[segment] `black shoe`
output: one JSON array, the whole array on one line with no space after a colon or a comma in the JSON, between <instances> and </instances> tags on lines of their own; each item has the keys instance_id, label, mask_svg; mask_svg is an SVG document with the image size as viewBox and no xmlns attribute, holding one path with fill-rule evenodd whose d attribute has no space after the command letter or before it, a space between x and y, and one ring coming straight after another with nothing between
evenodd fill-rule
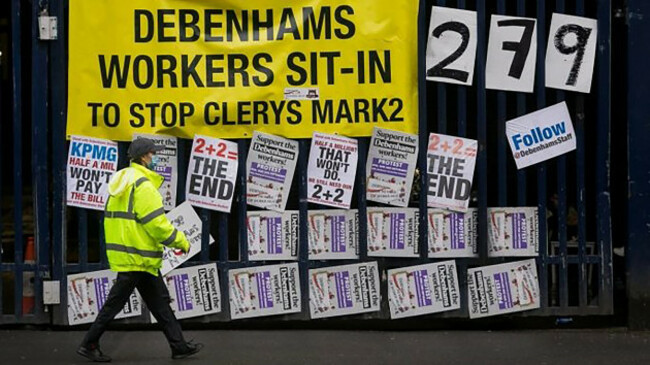
<instances>
[{"instance_id":1,"label":"black shoe","mask_svg":"<svg viewBox=\"0 0 650 365\"><path fill-rule=\"evenodd\" d=\"M172 359L183 359L195 354L199 352L204 346L203 344L199 343L193 343L190 342L186 343L186 348L183 350L176 351L172 351Z\"/></svg>"},{"instance_id":2,"label":"black shoe","mask_svg":"<svg viewBox=\"0 0 650 365\"><path fill-rule=\"evenodd\" d=\"M85 346L81 345L77 350L77 354L78 354L94 362L111 362L112 359L108 356L103 354L98 346Z\"/></svg>"}]
</instances>

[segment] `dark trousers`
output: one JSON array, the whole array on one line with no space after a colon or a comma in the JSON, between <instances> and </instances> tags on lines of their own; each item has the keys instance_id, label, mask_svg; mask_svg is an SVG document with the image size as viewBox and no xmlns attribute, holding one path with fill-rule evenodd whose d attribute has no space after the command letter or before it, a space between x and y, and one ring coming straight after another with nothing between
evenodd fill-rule
<instances>
[{"instance_id":1,"label":"dark trousers","mask_svg":"<svg viewBox=\"0 0 650 365\"><path fill-rule=\"evenodd\" d=\"M146 305L162 329L170 346L173 351L183 351L186 347L186 343L183 337L180 325L170 307L170 296L161 276L154 276L145 272L119 272L115 283L111 289L104 305L100 311L95 321L84 338L82 345L87 346L96 346L110 321L123 309L134 289L137 288Z\"/></svg>"}]
</instances>

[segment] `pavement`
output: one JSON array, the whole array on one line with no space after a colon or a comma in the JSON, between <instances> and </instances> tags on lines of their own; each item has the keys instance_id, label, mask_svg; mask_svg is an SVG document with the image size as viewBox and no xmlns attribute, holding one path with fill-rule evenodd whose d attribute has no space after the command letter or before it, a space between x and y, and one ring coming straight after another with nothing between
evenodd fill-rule
<instances>
[{"instance_id":1,"label":"pavement","mask_svg":"<svg viewBox=\"0 0 650 365\"><path fill-rule=\"evenodd\" d=\"M124 364L265 364L306 364L310 365L327 364L464 364L521 364L620 365L650 365L650 332L630 332L624 329L600 330L471 331L399 331L281 330L217 330L185 331L186 339L194 339L205 344L205 348L195 357L182 360L171 360L170 351L161 332L151 331L108 331L102 339L102 350L113 358L113 363ZM84 331L0 330L0 364L85 364L90 363L74 353Z\"/></svg>"}]
</instances>

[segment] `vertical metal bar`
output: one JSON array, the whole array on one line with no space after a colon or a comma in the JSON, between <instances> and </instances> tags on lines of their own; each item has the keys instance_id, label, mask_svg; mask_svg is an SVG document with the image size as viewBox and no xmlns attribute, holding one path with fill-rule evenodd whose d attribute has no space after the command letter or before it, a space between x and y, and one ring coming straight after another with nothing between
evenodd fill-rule
<instances>
[{"instance_id":1,"label":"vertical metal bar","mask_svg":"<svg viewBox=\"0 0 650 365\"><path fill-rule=\"evenodd\" d=\"M610 48L611 26L611 0L598 0L598 22L599 26L598 43L598 54L599 60L597 72L599 82L597 91L598 99L597 128L596 174L597 208L597 232L596 237L599 251L602 256L599 297L599 304L603 310L610 314L613 310L612 252L609 185L610 173L610 151L611 95L611 54Z\"/></svg>"},{"instance_id":2,"label":"vertical metal bar","mask_svg":"<svg viewBox=\"0 0 650 365\"><path fill-rule=\"evenodd\" d=\"M547 198L546 179L546 163L542 162L537 165L538 195L537 193L538 205L539 229L539 248L540 254L537 259L539 273L540 293L540 301L542 309L548 306L547 254L548 256L547 243L546 200ZM545 42L546 36L545 31L546 27L545 12L545 0L537 0L537 42L536 87L537 107L540 109L546 107L545 84Z\"/></svg>"},{"instance_id":3,"label":"vertical metal bar","mask_svg":"<svg viewBox=\"0 0 650 365\"><path fill-rule=\"evenodd\" d=\"M77 213L78 227L78 246L79 244L78 257L81 271L87 271L88 263L88 228L87 224L88 220L88 213L85 209L79 208L74 208Z\"/></svg>"},{"instance_id":4,"label":"vertical metal bar","mask_svg":"<svg viewBox=\"0 0 650 365\"><path fill-rule=\"evenodd\" d=\"M358 240L360 259L364 261L367 257L367 240L361 239L363 237L368 237L367 232L367 223L366 180L366 172L367 154L369 143L368 138L358 138L358 158L356 176L356 184L359 222L358 231L359 238Z\"/></svg>"},{"instance_id":5,"label":"vertical metal bar","mask_svg":"<svg viewBox=\"0 0 650 365\"><path fill-rule=\"evenodd\" d=\"M506 137L505 126L507 115L506 108L507 96L505 91L497 91L497 129L498 133L497 138L497 169L498 205L501 207L507 206L507 174ZM497 3L497 13L504 15L506 14L506 5L505 0L499 0Z\"/></svg>"},{"instance_id":6,"label":"vertical metal bar","mask_svg":"<svg viewBox=\"0 0 650 365\"><path fill-rule=\"evenodd\" d=\"M308 270L309 266L308 253L308 224L307 181L308 156L309 152L309 139L299 140L298 169L298 195L299 199L298 203L299 215L299 244L298 251L299 275L301 290L301 301L303 304L302 311L304 318L309 318L309 284Z\"/></svg>"},{"instance_id":7,"label":"vertical metal bar","mask_svg":"<svg viewBox=\"0 0 650 365\"><path fill-rule=\"evenodd\" d=\"M436 106L437 112L437 133L443 134L447 134L447 87L445 83L437 83L437 102ZM446 0L438 0L437 2L438 6L446 6Z\"/></svg>"},{"instance_id":8,"label":"vertical metal bar","mask_svg":"<svg viewBox=\"0 0 650 365\"><path fill-rule=\"evenodd\" d=\"M466 137L467 133L467 86L459 86L456 88L457 92L457 111L458 119L457 123L458 132L458 136L462 137ZM466 0L458 0L458 8L462 9L466 8ZM426 109L426 104L421 107Z\"/></svg>"},{"instance_id":9,"label":"vertical metal bar","mask_svg":"<svg viewBox=\"0 0 650 365\"><path fill-rule=\"evenodd\" d=\"M3 257L2 259L3 249L2 239L4 232L3 226L4 225L0 224L0 318L2 317L3 311L3 276L2 278L3 270ZM8 143L8 141L5 142L2 138L3 135L7 135L2 131L2 127L4 124L4 109L2 108L3 104L3 83L0 82L0 143ZM4 168L2 159L0 159L0 201L2 201L3 193L3 172ZM2 65L3 59L0 54L0 73L4 71ZM0 222L4 222L2 215L2 209L0 209Z\"/></svg>"},{"instance_id":10,"label":"vertical metal bar","mask_svg":"<svg viewBox=\"0 0 650 365\"><path fill-rule=\"evenodd\" d=\"M22 114L22 67L21 26L21 7L20 0L12 0L11 29L12 40L13 90L13 161L14 169L13 192L14 214L14 262L17 266L14 272L15 278L14 302L16 319L22 317L22 266L20 265L23 261L23 246L24 242L22 228L22 220L23 214L22 205L23 201L22 156L22 125L23 121Z\"/></svg>"},{"instance_id":11,"label":"vertical metal bar","mask_svg":"<svg viewBox=\"0 0 650 365\"><path fill-rule=\"evenodd\" d=\"M527 191L526 187L527 183L526 174L526 169L519 169L517 172L517 206L526 206L526 200ZM526 95L523 93L517 93L517 116L523 116L526 112ZM526 16L526 0L518 0L517 7L517 16Z\"/></svg>"},{"instance_id":12,"label":"vertical metal bar","mask_svg":"<svg viewBox=\"0 0 650 365\"><path fill-rule=\"evenodd\" d=\"M209 261L210 244L209 241L210 234L211 216L211 211L207 209L201 209L200 213L200 217L202 222L202 237L200 257L200 261L205 263ZM223 229L222 222L224 220L226 221L225 228L225 232L219 230L219 237L218 244L228 244L228 231L227 222L228 218L225 213L218 213L219 227Z\"/></svg>"},{"instance_id":13,"label":"vertical metal bar","mask_svg":"<svg viewBox=\"0 0 650 365\"><path fill-rule=\"evenodd\" d=\"M239 193L238 199L239 209L239 214L238 218L239 222L239 237L240 257L242 261L247 262L249 259L247 245L247 228L246 224L247 220L246 178L246 162L248 150L246 140L240 139L242 140L238 140L238 151L239 161L238 165Z\"/></svg>"},{"instance_id":14,"label":"vertical metal bar","mask_svg":"<svg viewBox=\"0 0 650 365\"><path fill-rule=\"evenodd\" d=\"M477 57L477 134L479 149L477 156L478 188L478 237L479 253L482 264L487 263L488 254L487 235L487 190L488 185L487 172L487 129L485 75L485 65L487 34L486 20L488 15L486 12L484 1L477 1L478 28Z\"/></svg>"},{"instance_id":15,"label":"vertical metal bar","mask_svg":"<svg viewBox=\"0 0 650 365\"><path fill-rule=\"evenodd\" d=\"M419 184L420 190L418 205L419 211L419 247L420 257L424 259L428 257L428 251L427 200L427 149L429 132L428 128L427 109L427 92L426 69L426 50L428 38L427 29L426 8L426 1L421 0L418 18L419 37L418 48L418 111L419 117L418 124L418 139L419 145L417 165L420 172Z\"/></svg>"}]
</instances>

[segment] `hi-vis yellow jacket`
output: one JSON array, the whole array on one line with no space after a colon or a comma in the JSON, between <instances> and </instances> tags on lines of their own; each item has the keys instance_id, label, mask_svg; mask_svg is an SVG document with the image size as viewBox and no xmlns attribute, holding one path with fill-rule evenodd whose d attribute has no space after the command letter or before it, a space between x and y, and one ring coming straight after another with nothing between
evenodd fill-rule
<instances>
[{"instance_id":1,"label":"hi-vis yellow jacket","mask_svg":"<svg viewBox=\"0 0 650 365\"><path fill-rule=\"evenodd\" d=\"M119 272L134 271L144 271L156 276L162 265L163 246L167 246L188 251L189 243L184 234L173 227L165 215L161 196L158 189L164 181L163 177L139 164L132 163L130 167L118 171L110 181L108 186L109 196L105 209L105 218L104 222L107 256L111 270Z\"/></svg>"}]
</instances>

